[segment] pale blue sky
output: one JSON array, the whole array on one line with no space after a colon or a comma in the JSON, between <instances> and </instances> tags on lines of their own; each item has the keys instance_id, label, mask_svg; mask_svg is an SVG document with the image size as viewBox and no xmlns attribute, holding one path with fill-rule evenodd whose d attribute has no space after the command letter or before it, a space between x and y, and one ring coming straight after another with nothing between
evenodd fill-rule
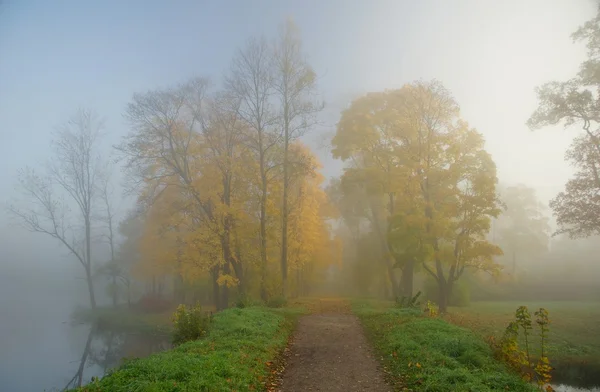
<instances>
[{"instance_id":1,"label":"pale blue sky","mask_svg":"<svg viewBox=\"0 0 600 392\"><path fill-rule=\"evenodd\" d=\"M264 34L273 38L279 24L288 16L293 17L302 30L306 53L320 77L319 84L326 103L325 126L315 130L308 140L314 147L332 131L340 108L351 96L369 91L398 87L412 80L438 78L455 93L465 117L486 136L488 149L498 164L500 179L506 182L525 182L537 188L545 202L561 189L571 171L561 157L572 136L557 129L531 134L523 124L535 106L534 86L551 79L564 79L575 73L584 53L582 47L572 44L569 36L580 24L596 14L593 0L512 0L503 2L482 0L298 0L144 1L4 0L0 10L0 202L11 200L16 170L28 164L38 166L49 157L50 131L70 116L78 106L90 107L106 118L112 144L126 131L122 117L123 109L134 92L171 85L193 76L210 76L218 83L236 49L251 35ZM4 242L18 244L30 235L7 227L3 210L0 214L0 231ZM327 176L339 173L340 164L331 160L327 151L321 148L318 153L326 167ZM3 259L19 257L21 251L4 251Z\"/></svg>"}]
</instances>

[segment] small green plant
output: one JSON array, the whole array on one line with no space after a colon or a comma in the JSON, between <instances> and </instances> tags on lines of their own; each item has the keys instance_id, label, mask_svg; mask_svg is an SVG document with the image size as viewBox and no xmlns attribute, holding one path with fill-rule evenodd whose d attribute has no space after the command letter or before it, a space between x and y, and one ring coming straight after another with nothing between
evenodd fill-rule
<instances>
[{"instance_id":1,"label":"small green plant","mask_svg":"<svg viewBox=\"0 0 600 392\"><path fill-rule=\"evenodd\" d=\"M541 354L534 369L536 373L538 386L543 387L544 384L548 384L551 380L551 372L552 368L546 353L546 348L547 336L549 332L549 328L548 326L550 323L547 309L541 308L535 312L536 322L540 329L540 338ZM546 388L547 392L548 388Z\"/></svg>"},{"instance_id":2,"label":"small green plant","mask_svg":"<svg viewBox=\"0 0 600 392\"><path fill-rule=\"evenodd\" d=\"M240 296L239 296L235 304L236 307L241 309L254 306L260 306L265 304L260 301L256 300L246 295L242 295Z\"/></svg>"},{"instance_id":3,"label":"small green plant","mask_svg":"<svg viewBox=\"0 0 600 392\"><path fill-rule=\"evenodd\" d=\"M424 312L425 312L431 317L437 317L438 315L438 305L433 302L429 300L428 300L426 304Z\"/></svg>"},{"instance_id":4,"label":"small green plant","mask_svg":"<svg viewBox=\"0 0 600 392\"><path fill-rule=\"evenodd\" d=\"M210 325L212 318L212 314L205 314L202 309L199 303L188 309L185 305L181 304L177 308L174 314L173 319L174 330L173 335L173 345L179 345L186 342L199 339L205 335Z\"/></svg>"},{"instance_id":5,"label":"small green plant","mask_svg":"<svg viewBox=\"0 0 600 392\"><path fill-rule=\"evenodd\" d=\"M540 333L540 355L534 366L531 353L531 332L533 328L530 312L526 306L520 306L516 311L515 316L515 320L509 323L499 343L497 343L493 338L489 338L489 342L499 358L509 365L509 367L520 373L525 380L529 381L535 381L540 390L553 391L552 387L548 385L551 380L551 368L549 359L546 353L547 338L549 330L548 326L550 322L548 317L548 313L546 309L542 308L535 312L536 319L536 323L539 327ZM525 348L521 349L518 342L520 330L522 333Z\"/></svg>"},{"instance_id":6,"label":"small green plant","mask_svg":"<svg viewBox=\"0 0 600 392\"><path fill-rule=\"evenodd\" d=\"M421 294L420 290L417 294L412 297L403 296L401 297L396 298L396 307L401 309L406 308L418 308L420 307L420 303L418 300Z\"/></svg>"}]
</instances>

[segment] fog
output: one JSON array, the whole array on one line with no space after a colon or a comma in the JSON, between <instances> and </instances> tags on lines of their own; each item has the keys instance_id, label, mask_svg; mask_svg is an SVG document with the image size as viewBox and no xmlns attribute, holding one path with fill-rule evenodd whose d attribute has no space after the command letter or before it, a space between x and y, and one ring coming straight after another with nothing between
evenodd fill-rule
<instances>
[{"instance_id":1,"label":"fog","mask_svg":"<svg viewBox=\"0 0 600 392\"><path fill-rule=\"evenodd\" d=\"M561 124L531 131L525 123L538 106L535 88L548 81L572 79L587 56L584 44L572 42L571 33L597 13L597 1L587 0L521 1L441 0L409 1L387 0L192 1L162 2L155 1L51 2L0 1L0 261L0 390L29 391L64 387L77 371L88 330L69 323L74 308L90 306L85 271L73 254L53 237L28 231L9 210L11 206L28 207L28 202L18 190L19 170L28 166L42 173L55 155L52 147L53 133L81 108L88 108L104 120L103 135L97 151L112 168L110 202L113 207L116 245L121 246L128 236L117 228L133 209L140 193L125 193L129 173L124 170L115 148L132 129L124 115L135 94L178 85L194 77L208 77L216 90L230 71L232 58L251 38L262 35L273 41L280 26L290 16L300 30L303 50L316 74L317 98L325 103L310 131L301 138L322 164L323 189L350 165L332 157L332 141L341 113L355 99L367 93L398 89L415 81L439 80L460 105L461 116L483 135L485 147L496 165L499 184L504 189L522 184L534 190L548 225L548 236L558 228L548 204L563 189L576 170L564 159L565 152L579 131L577 125L565 130ZM530 286L511 299L505 290L473 291L472 300L598 300L597 237L573 241L563 237L549 240L550 253L516 256L505 248L498 262L516 274L519 269ZM317 293L356 296L383 296L375 272L356 278L333 271L319 282ZM111 259L107 239L96 233L91 261L95 268ZM111 306L110 278L95 275L98 306ZM136 301L156 281L143 274L130 293ZM345 241L343 262L354 262L361 257ZM350 235L339 221L334 226L341 237ZM425 275L419 272L415 287L425 283ZM76 203L68 202L73 214L79 219ZM99 369L89 370L87 377L103 374ZM102 231L106 225L94 222L93 230ZM367 254L372 253L368 239L363 240ZM534 271L544 261L543 274ZM172 290L170 280L159 283ZM501 218L494 221L501 231ZM553 285L546 294L543 285ZM123 290L119 303L126 302ZM500 234L491 230L488 238ZM210 294L198 294L203 301Z\"/></svg>"}]
</instances>

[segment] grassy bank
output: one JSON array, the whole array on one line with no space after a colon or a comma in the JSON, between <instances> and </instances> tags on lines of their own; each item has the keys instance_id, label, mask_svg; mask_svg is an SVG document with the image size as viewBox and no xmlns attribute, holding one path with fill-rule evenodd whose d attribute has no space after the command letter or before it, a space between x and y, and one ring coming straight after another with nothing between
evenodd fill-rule
<instances>
[{"instance_id":1,"label":"grassy bank","mask_svg":"<svg viewBox=\"0 0 600 392\"><path fill-rule=\"evenodd\" d=\"M587 362L600 364L600 303L596 302L514 302L477 302L466 308L451 308L448 320L458 325L467 327L477 332L484 337L493 336L497 337L501 336L508 323L514 319L515 311L519 306L524 305L532 312L542 307L549 311L549 316L551 321L549 338L548 343L549 355L551 362Z\"/></svg>"},{"instance_id":2,"label":"grassy bank","mask_svg":"<svg viewBox=\"0 0 600 392\"><path fill-rule=\"evenodd\" d=\"M442 320L425 317L420 311L401 310L374 306L369 303L363 302L354 304L354 311L360 319L370 340L383 361L386 371L395 385L408 391L434 391L438 392L453 391L534 391L535 388L523 382L520 377L509 372L504 365L493 358L490 347L479 335L467 329L450 324Z\"/></svg>"},{"instance_id":3,"label":"grassy bank","mask_svg":"<svg viewBox=\"0 0 600 392\"><path fill-rule=\"evenodd\" d=\"M242 309L229 309L215 315L208 335L202 339L184 344L172 350L128 362L100 380L79 389L79 391L109 391L113 392L146 391L158 392L171 391L240 391L263 390L270 373L270 363L286 345L295 323L295 319L300 311L277 310L255 307Z\"/></svg>"}]
</instances>

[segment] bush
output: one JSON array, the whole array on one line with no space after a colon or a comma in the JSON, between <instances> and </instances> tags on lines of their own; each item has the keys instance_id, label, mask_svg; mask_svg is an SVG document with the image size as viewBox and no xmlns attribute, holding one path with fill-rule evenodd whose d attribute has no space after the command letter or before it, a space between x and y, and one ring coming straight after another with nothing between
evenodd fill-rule
<instances>
[{"instance_id":1,"label":"bush","mask_svg":"<svg viewBox=\"0 0 600 392\"><path fill-rule=\"evenodd\" d=\"M460 281L454 283L451 295L449 301L449 306L465 307L470 304L470 288L468 283ZM435 302L439 302L439 292L438 285L436 281L432 279L427 279L424 284L424 295L425 299Z\"/></svg>"},{"instance_id":2,"label":"bush","mask_svg":"<svg viewBox=\"0 0 600 392\"><path fill-rule=\"evenodd\" d=\"M191 341L199 339L205 335L209 328L212 317L208 314L203 313L201 306L198 304L188 310L185 305L179 305L174 315L173 322L174 329L173 336L173 344L178 345L188 341Z\"/></svg>"},{"instance_id":3,"label":"bush","mask_svg":"<svg viewBox=\"0 0 600 392\"><path fill-rule=\"evenodd\" d=\"M408 297L404 296L396 298L396 307L401 309L404 308L419 308L420 306L420 301L418 301L418 299L422 293L421 291L418 291L417 294L412 297Z\"/></svg>"},{"instance_id":4,"label":"bush","mask_svg":"<svg viewBox=\"0 0 600 392\"><path fill-rule=\"evenodd\" d=\"M137 302L136 308L143 312L148 313L159 313L164 312L170 309L172 305L171 301L165 299L158 295L154 294L146 294Z\"/></svg>"},{"instance_id":5,"label":"bush","mask_svg":"<svg viewBox=\"0 0 600 392\"><path fill-rule=\"evenodd\" d=\"M263 304L262 301L253 299L250 297L246 295L242 296L240 296L237 300L235 304L236 307L242 309L249 307L260 306L264 306L264 302Z\"/></svg>"},{"instance_id":6,"label":"bush","mask_svg":"<svg viewBox=\"0 0 600 392\"><path fill-rule=\"evenodd\" d=\"M277 297L270 298L267 302L267 306L271 308L281 308L287 305L287 301L285 298L281 296L277 296Z\"/></svg>"}]
</instances>

